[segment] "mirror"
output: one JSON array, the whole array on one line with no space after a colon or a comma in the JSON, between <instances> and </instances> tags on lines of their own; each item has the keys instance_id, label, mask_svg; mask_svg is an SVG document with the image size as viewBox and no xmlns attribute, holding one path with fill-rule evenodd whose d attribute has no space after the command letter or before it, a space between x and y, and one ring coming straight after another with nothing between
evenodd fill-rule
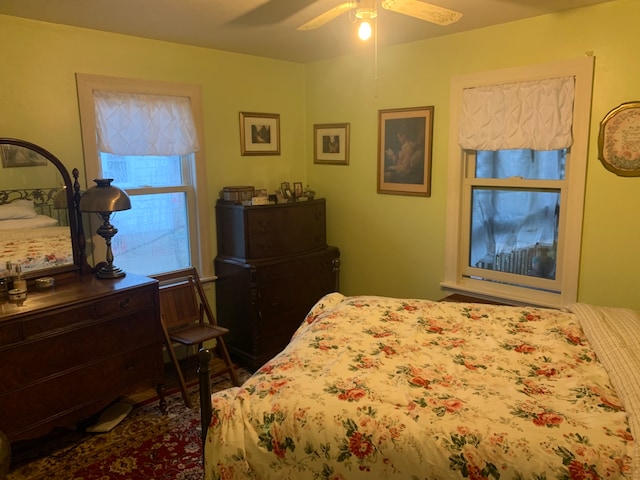
<instances>
[{"instance_id":1,"label":"mirror","mask_svg":"<svg viewBox=\"0 0 640 480\"><path fill-rule=\"evenodd\" d=\"M78 230L78 215L75 206L77 185L73 185L69 173L59 159L40 146L19 139L0 138L0 271L5 270L7 260L14 266L20 265L24 278L38 277L78 269L81 265ZM73 172L77 182L77 170Z\"/></svg>"}]
</instances>

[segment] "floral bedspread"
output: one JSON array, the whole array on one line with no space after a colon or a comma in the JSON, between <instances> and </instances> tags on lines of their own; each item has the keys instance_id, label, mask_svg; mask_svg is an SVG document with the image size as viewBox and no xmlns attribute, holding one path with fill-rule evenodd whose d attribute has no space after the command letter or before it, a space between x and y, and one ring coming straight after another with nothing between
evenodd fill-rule
<instances>
[{"instance_id":1,"label":"floral bedspread","mask_svg":"<svg viewBox=\"0 0 640 480\"><path fill-rule=\"evenodd\" d=\"M335 293L324 297L310 312L287 348L253 375L243 386L213 394L213 416L205 446L205 479L287 479L297 480L406 479L611 479L632 478L633 439L624 408L574 313L548 309L408 300L368 296L348 297Z\"/></svg>"},{"instance_id":2,"label":"floral bedspread","mask_svg":"<svg viewBox=\"0 0 640 480\"><path fill-rule=\"evenodd\" d=\"M9 231L2 231L0 238L0 259L4 262L0 266L0 270L4 269L6 261L10 261L15 265L21 265L23 273L34 269L38 269L70 264L74 263L69 226L56 226L28 229L21 229Z\"/></svg>"}]
</instances>

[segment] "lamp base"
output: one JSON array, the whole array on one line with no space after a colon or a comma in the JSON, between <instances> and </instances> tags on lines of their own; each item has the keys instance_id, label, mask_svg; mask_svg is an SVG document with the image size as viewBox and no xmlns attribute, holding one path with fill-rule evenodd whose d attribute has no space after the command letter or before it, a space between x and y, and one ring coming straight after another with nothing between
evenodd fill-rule
<instances>
[{"instance_id":1,"label":"lamp base","mask_svg":"<svg viewBox=\"0 0 640 480\"><path fill-rule=\"evenodd\" d=\"M101 279L111 279L124 277L126 274L124 271L113 265L108 264L97 270L96 276Z\"/></svg>"}]
</instances>

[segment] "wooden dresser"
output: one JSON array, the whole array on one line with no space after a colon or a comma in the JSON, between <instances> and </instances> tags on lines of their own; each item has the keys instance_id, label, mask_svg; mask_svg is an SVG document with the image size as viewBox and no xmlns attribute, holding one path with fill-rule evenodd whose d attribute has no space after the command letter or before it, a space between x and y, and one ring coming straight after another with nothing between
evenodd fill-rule
<instances>
[{"instance_id":1,"label":"wooden dresser","mask_svg":"<svg viewBox=\"0 0 640 480\"><path fill-rule=\"evenodd\" d=\"M1 299L0 307L0 428L12 442L46 434L55 427L72 427L80 420L97 413L120 396L138 387L159 386L163 378L162 339L159 320L158 285L154 279L128 274L121 279L99 280L92 273L82 276L74 273L65 279L57 279L54 288L40 292L31 287L23 306Z\"/></svg>"},{"instance_id":2,"label":"wooden dresser","mask_svg":"<svg viewBox=\"0 0 640 480\"><path fill-rule=\"evenodd\" d=\"M310 201L273 205L245 206L219 201L216 207L218 254L215 260L217 317L218 323L230 329L230 333L225 339L231 354L237 362L251 370L256 370L284 348L310 309L323 295L338 290L340 249L326 244L326 205L324 199Z\"/></svg>"}]
</instances>

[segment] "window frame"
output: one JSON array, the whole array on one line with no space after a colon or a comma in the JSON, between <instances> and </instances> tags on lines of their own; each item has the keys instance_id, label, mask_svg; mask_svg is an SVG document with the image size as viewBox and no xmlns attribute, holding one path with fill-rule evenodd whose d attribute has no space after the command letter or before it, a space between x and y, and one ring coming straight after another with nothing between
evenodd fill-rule
<instances>
[{"instance_id":1,"label":"window frame","mask_svg":"<svg viewBox=\"0 0 640 480\"><path fill-rule=\"evenodd\" d=\"M452 76L450 96L449 165L447 184L445 275L441 285L444 289L502 302L521 304L530 304L558 308L577 301L584 202L590 121L594 57L586 57L578 59L547 64L511 68L486 72ZM463 273L468 257L468 239L470 224L469 190L467 170L472 162L468 161L469 152L463 150L458 144L458 127L463 89L507 83L532 81L571 75L575 78L575 90L572 131L574 140L568 155L564 184L554 182L554 189L562 185L558 238L556 283L559 293L465 277ZM527 180L510 179L510 186L526 186ZM549 284L541 282L543 288Z\"/></svg>"},{"instance_id":2,"label":"window frame","mask_svg":"<svg viewBox=\"0 0 640 480\"><path fill-rule=\"evenodd\" d=\"M86 185L92 185L91 179L101 177L101 164L98 151L96 135L96 120L93 91L112 91L141 94L189 97L200 147L194 154L193 169L191 176L192 186L182 187L187 194L188 215L190 230L190 245L192 266L196 267L203 278L213 277L213 259L211 251L211 233L208 204L206 161L204 139L202 94L200 85L123 78L77 73L76 78L81 125ZM103 258L106 251L105 242L100 242L94 234L97 226L92 223L92 240L95 258ZM140 188L133 189L135 194L156 193L163 193L163 186L150 191ZM188 194L193 187L193 195ZM90 222L96 221L91 217ZM171 191L178 191L174 187Z\"/></svg>"}]
</instances>

